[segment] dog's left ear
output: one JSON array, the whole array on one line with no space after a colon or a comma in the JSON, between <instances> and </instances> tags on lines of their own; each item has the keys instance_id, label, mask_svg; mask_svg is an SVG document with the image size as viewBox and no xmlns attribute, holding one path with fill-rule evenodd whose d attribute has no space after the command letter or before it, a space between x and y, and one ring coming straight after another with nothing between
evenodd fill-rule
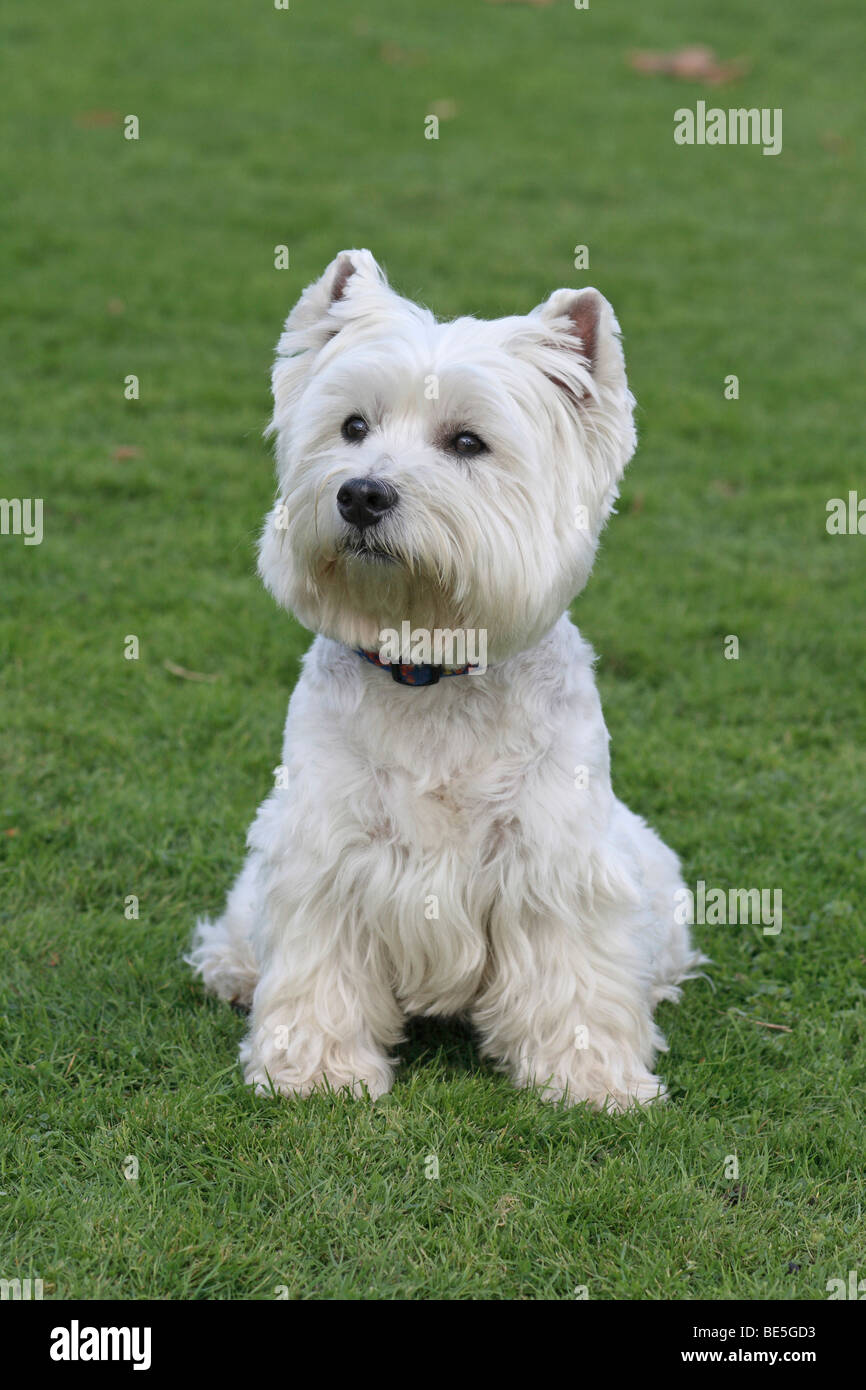
<instances>
[{"instance_id":1,"label":"dog's left ear","mask_svg":"<svg viewBox=\"0 0 866 1390\"><path fill-rule=\"evenodd\" d=\"M637 444L633 418L634 400L628 387L618 322L611 306L598 289L586 288L581 290L559 289L521 321L519 328L509 347L524 360L532 362L556 387L572 422L586 441L590 472L602 519L609 514L616 496L616 486Z\"/></svg>"},{"instance_id":2,"label":"dog's left ear","mask_svg":"<svg viewBox=\"0 0 866 1390\"><path fill-rule=\"evenodd\" d=\"M539 320L546 330L539 347L548 350L543 371L578 405L588 406L610 392L619 395L627 388L619 325L610 304L596 288L588 287L580 290L558 289L529 315L530 320ZM553 362L548 353L556 354L557 361Z\"/></svg>"}]
</instances>

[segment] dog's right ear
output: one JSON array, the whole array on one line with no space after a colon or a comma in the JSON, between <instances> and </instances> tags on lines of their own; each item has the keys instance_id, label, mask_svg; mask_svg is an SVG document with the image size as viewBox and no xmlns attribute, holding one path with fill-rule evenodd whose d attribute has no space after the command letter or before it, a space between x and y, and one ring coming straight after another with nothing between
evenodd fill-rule
<instances>
[{"instance_id":1,"label":"dog's right ear","mask_svg":"<svg viewBox=\"0 0 866 1390\"><path fill-rule=\"evenodd\" d=\"M278 357L291 358L307 352L316 352L336 335L347 321L374 308L388 286L385 274L370 252L366 248L341 251L329 265L321 277L306 288L288 316L277 349Z\"/></svg>"},{"instance_id":2,"label":"dog's right ear","mask_svg":"<svg viewBox=\"0 0 866 1390\"><path fill-rule=\"evenodd\" d=\"M340 330L349 320L381 307L382 295L391 293L384 272L368 249L352 249L339 252L318 280L309 285L289 314L277 347L277 356L272 375L275 415L272 427L278 426L277 414L289 401L305 375L312 359Z\"/></svg>"}]
</instances>

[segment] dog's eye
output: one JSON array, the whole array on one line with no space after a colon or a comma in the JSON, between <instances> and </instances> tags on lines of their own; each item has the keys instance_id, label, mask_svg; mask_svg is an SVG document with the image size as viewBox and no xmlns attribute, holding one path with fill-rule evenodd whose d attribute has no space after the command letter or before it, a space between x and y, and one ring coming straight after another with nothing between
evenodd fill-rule
<instances>
[{"instance_id":1,"label":"dog's eye","mask_svg":"<svg viewBox=\"0 0 866 1390\"><path fill-rule=\"evenodd\" d=\"M361 415L353 415L344 420L341 430L343 438L348 442L361 442L369 432L369 426Z\"/></svg>"},{"instance_id":2,"label":"dog's eye","mask_svg":"<svg viewBox=\"0 0 866 1390\"><path fill-rule=\"evenodd\" d=\"M451 451L463 457L471 457L487 451L487 447L477 435L469 431L459 431L449 442L447 447Z\"/></svg>"}]
</instances>

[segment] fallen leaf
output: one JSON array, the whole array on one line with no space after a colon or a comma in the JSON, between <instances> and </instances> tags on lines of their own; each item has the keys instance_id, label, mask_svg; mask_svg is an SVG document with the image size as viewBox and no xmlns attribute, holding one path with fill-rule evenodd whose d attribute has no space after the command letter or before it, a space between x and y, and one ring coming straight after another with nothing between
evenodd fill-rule
<instances>
[{"instance_id":1,"label":"fallen leaf","mask_svg":"<svg viewBox=\"0 0 866 1390\"><path fill-rule=\"evenodd\" d=\"M447 120L456 116L458 109L457 105L452 99L441 99L431 104L430 109L430 114L434 115L441 120Z\"/></svg>"},{"instance_id":2,"label":"fallen leaf","mask_svg":"<svg viewBox=\"0 0 866 1390\"><path fill-rule=\"evenodd\" d=\"M193 671L172 662L168 660L164 660L163 665L168 672L182 679L200 682L214 682L220 679L220 674L207 674Z\"/></svg>"},{"instance_id":3,"label":"fallen leaf","mask_svg":"<svg viewBox=\"0 0 866 1390\"><path fill-rule=\"evenodd\" d=\"M853 146L851 141L835 132L825 132L821 137L821 143L824 149L835 154L848 153L852 150Z\"/></svg>"},{"instance_id":4,"label":"fallen leaf","mask_svg":"<svg viewBox=\"0 0 866 1390\"><path fill-rule=\"evenodd\" d=\"M426 55L418 50L407 50L397 43L389 41L383 44L378 52L382 61L392 66L416 66L426 61Z\"/></svg>"},{"instance_id":5,"label":"fallen leaf","mask_svg":"<svg viewBox=\"0 0 866 1390\"><path fill-rule=\"evenodd\" d=\"M704 45L691 45L671 52L633 51L628 54L628 61L633 70L647 74L660 74L672 76L683 81L704 82L710 85L722 85L744 75L749 69L749 64L742 58L723 63L719 62L714 50Z\"/></svg>"},{"instance_id":6,"label":"fallen leaf","mask_svg":"<svg viewBox=\"0 0 866 1390\"><path fill-rule=\"evenodd\" d=\"M120 124L122 117L118 111L104 109L95 109L78 113L75 118L76 124L85 129L102 128L110 127Z\"/></svg>"},{"instance_id":7,"label":"fallen leaf","mask_svg":"<svg viewBox=\"0 0 866 1390\"><path fill-rule=\"evenodd\" d=\"M725 479L715 479L710 483L710 488L713 493L724 498L731 498L736 496L739 489L736 485Z\"/></svg>"}]
</instances>

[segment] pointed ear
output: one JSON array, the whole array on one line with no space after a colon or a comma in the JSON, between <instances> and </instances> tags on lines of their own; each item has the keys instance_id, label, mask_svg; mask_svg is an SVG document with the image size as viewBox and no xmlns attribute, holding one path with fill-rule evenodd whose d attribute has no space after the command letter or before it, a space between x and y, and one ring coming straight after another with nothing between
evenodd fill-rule
<instances>
[{"instance_id":1,"label":"pointed ear","mask_svg":"<svg viewBox=\"0 0 866 1390\"><path fill-rule=\"evenodd\" d=\"M616 496L616 485L637 444L633 418L634 400L628 387L618 324L611 306L599 291L591 287L580 290L559 289L521 321L523 327L515 348L523 358L532 362L559 390L569 415L588 446L591 479L606 516Z\"/></svg>"},{"instance_id":2,"label":"pointed ear","mask_svg":"<svg viewBox=\"0 0 866 1390\"><path fill-rule=\"evenodd\" d=\"M287 318L278 347L279 356L290 356L323 346L339 329L346 316L345 310L337 306L349 307L350 301L356 302L359 312L363 307L360 300L376 295L388 286L384 273L370 252L366 249L341 251L329 265L321 277L306 288Z\"/></svg>"},{"instance_id":3,"label":"pointed ear","mask_svg":"<svg viewBox=\"0 0 866 1390\"><path fill-rule=\"evenodd\" d=\"M550 345L566 356L560 356L561 372L546 372L576 403L586 405L610 391L618 395L627 388L619 325L610 304L596 288L588 287L580 290L558 289L529 315L547 325L550 333Z\"/></svg>"},{"instance_id":4,"label":"pointed ear","mask_svg":"<svg viewBox=\"0 0 866 1390\"><path fill-rule=\"evenodd\" d=\"M277 412L288 404L302 381L314 356L336 335L348 320L381 306L383 294L391 295L384 272L366 248L341 251L329 265L320 278L307 287L287 317L277 348L277 356L272 375L272 386L276 409L272 426L278 425Z\"/></svg>"}]
</instances>

